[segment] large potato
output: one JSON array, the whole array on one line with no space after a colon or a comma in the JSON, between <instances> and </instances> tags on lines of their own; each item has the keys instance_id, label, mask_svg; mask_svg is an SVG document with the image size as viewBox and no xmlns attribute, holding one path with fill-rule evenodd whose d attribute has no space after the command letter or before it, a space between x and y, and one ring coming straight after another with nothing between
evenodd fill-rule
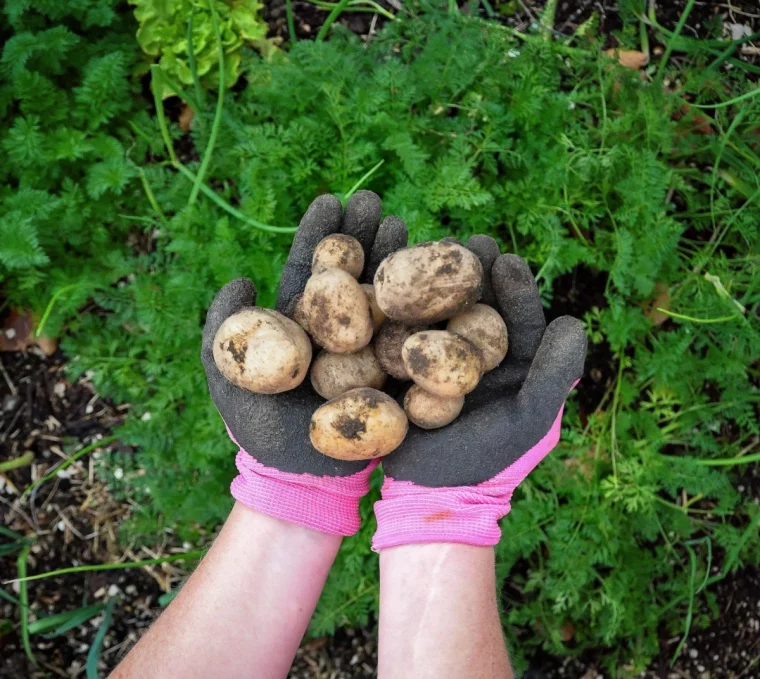
<instances>
[{"instance_id":1,"label":"large potato","mask_svg":"<svg viewBox=\"0 0 760 679\"><path fill-rule=\"evenodd\" d=\"M475 304L480 297L483 277L482 266L478 257L459 244L448 242L430 242L396 251L388 256L380 265L374 277L375 292L378 305L390 319L410 324L424 325L447 319Z\"/></svg>"},{"instance_id":2,"label":"large potato","mask_svg":"<svg viewBox=\"0 0 760 679\"><path fill-rule=\"evenodd\" d=\"M375 354L385 372L398 380L407 380L411 379L402 357L402 348L407 339L417 332L424 329L420 327L410 327L394 322L387 322L380 329L375 338L374 344Z\"/></svg>"},{"instance_id":3,"label":"large potato","mask_svg":"<svg viewBox=\"0 0 760 679\"><path fill-rule=\"evenodd\" d=\"M404 409L410 421L419 427L425 429L433 429L442 427L452 422L460 413L464 404L464 396L452 397L440 397L425 390L417 384L413 384L407 392L404 399Z\"/></svg>"},{"instance_id":4,"label":"large potato","mask_svg":"<svg viewBox=\"0 0 760 679\"><path fill-rule=\"evenodd\" d=\"M374 329L375 333L386 320L386 316L377 303L373 284L366 283L361 285L367 296L369 301L373 321Z\"/></svg>"},{"instance_id":5,"label":"large potato","mask_svg":"<svg viewBox=\"0 0 760 679\"><path fill-rule=\"evenodd\" d=\"M372 388L358 388L347 392L323 405L314 412L310 425L310 437L312 445L320 452L330 457L343 460L364 460L384 456L391 452L401 444L408 430L408 421L403 409L389 396Z\"/></svg>"},{"instance_id":6,"label":"large potato","mask_svg":"<svg viewBox=\"0 0 760 679\"><path fill-rule=\"evenodd\" d=\"M308 370L312 355L311 344L307 335L297 323L275 311L256 307L244 309L226 319L219 328L213 341L213 354L215 362L220 371L232 384L257 393L272 394L294 389L302 382Z\"/></svg>"},{"instance_id":7,"label":"large potato","mask_svg":"<svg viewBox=\"0 0 760 679\"><path fill-rule=\"evenodd\" d=\"M363 271L365 258L364 251L358 240L351 236L344 234L331 234L323 239L315 248L312 261L312 274L320 273L328 269L335 268L346 271L355 278L359 277Z\"/></svg>"},{"instance_id":8,"label":"large potato","mask_svg":"<svg viewBox=\"0 0 760 679\"><path fill-rule=\"evenodd\" d=\"M307 282L300 305L299 316L305 319L306 328L318 344L333 353L348 353L355 352L364 347L370 342L373 331L373 323L368 298L358 282L348 273L339 269L329 269L311 277Z\"/></svg>"},{"instance_id":9,"label":"large potato","mask_svg":"<svg viewBox=\"0 0 760 679\"><path fill-rule=\"evenodd\" d=\"M448 331L431 330L415 333L403 344L402 357L406 368L414 382L429 392L442 397L455 397L462 396L472 391L477 385L482 373L482 353L473 343Z\"/></svg>"},{"instance_id":10,"label":"large potato","mask_svg":"<svg viewBox=\"0 0 760 679\"><path fill-rule=\"evenodd\" d=\"M498 366L506 355L508 348L508 336L506 324L500 314L492 307L482 304L477 304L470 309L450 319L447 325L448 330L469 340L479 348L483 355L483 371L487 372Z\"/></svg>"},{"instance_id":11,"label":"large potato","mask_svg":"<svg viewBox=\"0 0 760 679\"><path fill-rule=\"evenodd\" d=\"M325 351L320 352L314 361L311 368L311 383L319 395L326 399L332 399L350 390L361 387L382 388L387 377L375 355L372 347L368 346L355 353L345 354L336 354Z\"/></svg>"}]
</instances>

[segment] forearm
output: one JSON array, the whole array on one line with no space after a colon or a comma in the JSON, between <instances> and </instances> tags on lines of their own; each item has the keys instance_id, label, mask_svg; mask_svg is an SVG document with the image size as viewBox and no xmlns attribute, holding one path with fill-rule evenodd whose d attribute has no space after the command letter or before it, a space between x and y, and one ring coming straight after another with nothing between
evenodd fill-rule
<instances>
[{"instance_id":1,"label":"forearm","mask_svg":"<svg viewBox=\"0 0 760 679\"><path fill-rule=\"evenodd\" d=\"M113 679L175 677L255 677L262 679L285 677L311 617L342 539L255 512L237 503L213 546L175 600L113 673Z\"/></svg>"},{"instance_id":2,"label":"forearm","mask_svg":"<svg viewBox=\"0 0 760 679\"><path fill-rule=\"evenodd\" d=\"M382 679L391 679L411 677L444 679L466 677L470 679L509 679L513 676L502 634L497 606L493 548L458 544L433 543L400 546L382 550L380 558L381 588L380 611L380 638L378 676Z\"/></svg>"}]
</instances>

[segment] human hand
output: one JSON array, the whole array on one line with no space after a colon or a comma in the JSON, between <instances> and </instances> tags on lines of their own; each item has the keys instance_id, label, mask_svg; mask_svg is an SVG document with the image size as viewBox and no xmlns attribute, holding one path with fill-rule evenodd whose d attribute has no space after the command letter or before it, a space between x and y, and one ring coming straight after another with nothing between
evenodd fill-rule
<instances>
[{"instance_id":1,"label":"human hand","mask_svg":"<svg viewBox=\"0 0 760 679\"><path fill-rule=\"evenodd\" d=\"M211 396L232 438L240 447L236 463L241 474L233 481L232 494L237 500L264 513L331 533L347 535L358 530L358 499L367 492L371 463L342 461L325 456L314 449L309 440L309 425L312 414L323 402L307 379L296 389L272 395L259 394L234 386L220 373L214 361L212 343L218 329L227 317L256 303L256 288L249 279L241 278L228 283L220 290L208 311L203 334L202 357ZM377 266L390 253L406 245L407 233L403 221L391 216L380 222L381 202L377 194L361 190L350 199L344 212L338 199L328 194L314 200L301 221L282 275L276 307L279 312L290 315L311 274L313 249L326 236L338 232L354 236L364 247L366 265L361 281L371 281Z\"/></svg>"},{"instance_id":2,"label":"human hand","mask_svg":"<svg viewBox=\"0 0 760 679\"><path fill-rule=\"evenodd\" d=\"M421 542L458 542L476 545L493 545L501 538L497 520L509 512L511 496L514 490L558 442L562 412L567 395L582 375L587 343L582 324L575 317L560 317L546 327L536 282L526 262L516 255L500 255L497 243L488 236L474 236L466 246L480 257L484 271L484 291L482 300L499 310L508 326L508 355L496 369L484 375L476 389L465 398L465 405L457 420L438 430L424 430L412 425L402 446L383 460L385 479L382 500L374 505L379 526L373 542L374 549Z\"/></svg>"}]
</instances>

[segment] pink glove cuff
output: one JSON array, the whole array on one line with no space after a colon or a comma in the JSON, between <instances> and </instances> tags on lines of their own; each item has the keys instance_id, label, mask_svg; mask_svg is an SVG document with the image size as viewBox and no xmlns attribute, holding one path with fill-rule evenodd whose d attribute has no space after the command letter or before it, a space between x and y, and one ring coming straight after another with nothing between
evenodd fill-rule
<instances>
[{"instance_id":1,"label":"pink glove cuff","mask_svg":"<svg viewBox=\"0 0 760 679\"><path fill-rule=\"evenodd\" d=\"M235 459L239 474L231 483L231 494L238 501L250 508L268 515L326 533L347 536L355 534L360 526L359 501L369 490L369 476L379 461L374 461L365 469L353 475L342 477L318 476L285 472L264 465L240 448Z\"/></svg>"},{"instance_id":2,"label":"pink glove cuff","mask_svg":"<svg viewBox=\"0 0 760 679\"><path fill-rule=\"evenodd\" d=\"M537 465L559 442L562 407L550 430L537 444L506 469L491 479L474 486L430 488L416 485L409 481L398 481L386 476L382 490L382 499L374 504L378 527L373 539L373 550L378 551L385 548L406 544L441 542L463 543L478 546L494 546L502 536L497 521L511 510L510 502L514 490Z\"/></svg>"}]
</instances>

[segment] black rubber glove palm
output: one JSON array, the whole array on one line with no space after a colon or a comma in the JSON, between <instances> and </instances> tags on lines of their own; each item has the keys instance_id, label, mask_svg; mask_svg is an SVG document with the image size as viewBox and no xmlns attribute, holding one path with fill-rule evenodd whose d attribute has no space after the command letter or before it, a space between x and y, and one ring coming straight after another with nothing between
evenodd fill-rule
<instances>
[{"instance_id":1,"label":"black rubber glove palm","mask_svg":"<svg viewBox=\"0 0 760 679\"><path fill-rule=\"evenodd\" d=\"M466 397L463 411L456 420L442 429L427 431L412 425L402 446L382 461L385 473L393 479L411 481L418 485L432 487L473 485L494 477L526 453L548 433L574 383L582 376L587 343L583 326L577 319L567 316L556 319L547 328L535 279L525 261L516 255L500 255L497 243L488 236L473 236L466 246L480 258L484 269L484 289L482 301L491 305L501 312L508 329L509 350L501 365L484 376L476 389Z\"/></svg>"},{"instance_id":2,"label":"black rubber glove palm","mask_svg":"<svg viewBox=\"0 0 760 679\"><path fill-rule=\"evenodd\" d=\"M309 439L309 425L312 414L325 401L314 392L308 378L295 390L273 395L260 395L232 385L221 375L213 360L212 343L216 332L225 319L243 308L256 305L256 288L249 279L241 278L228 283L220 290L208 311L203 334L202 358L212 399L234 438L242 448L263 464L286 472L333 476L348 476L365 468L369 462L346 462L327 457L314 450ZM283 272L276 308L281 313L290 314L297 298L303 291L311 272L312 255L317 244L328 235L338 232L354 236L365 249L365 270L361 280L371 281L380 262L390 253L407 245L407 231L402 221L390 216L380 223L381 201L377 195L368 191L359 191L350 199L344 213L339 201L332 195L323 195L313 201L301 221Z\"/></svg>"}]
</instances>

